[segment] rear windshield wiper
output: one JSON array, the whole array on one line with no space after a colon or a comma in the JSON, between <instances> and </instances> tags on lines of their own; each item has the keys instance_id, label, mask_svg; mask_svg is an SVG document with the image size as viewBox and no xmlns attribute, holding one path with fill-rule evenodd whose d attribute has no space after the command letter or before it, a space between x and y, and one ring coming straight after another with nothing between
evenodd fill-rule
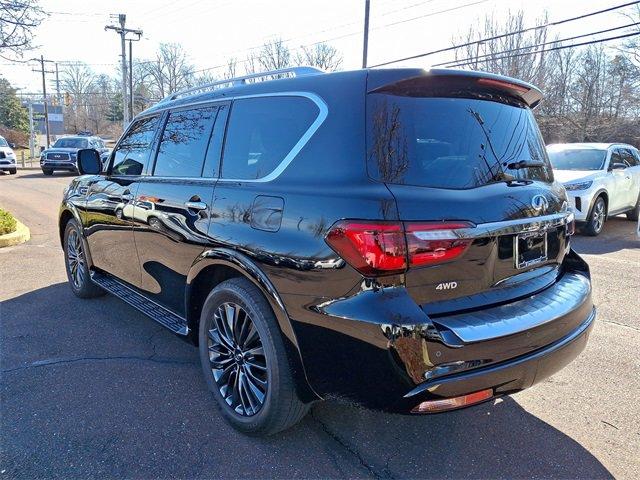
<instances>
[{"instance_id":1,"label":"rear windshield wiper","mask_svg":"<svg viewBox=\"0 0 640 480\"><path fill-rule=\"evenodd\" d=\"M542 162L537 162L521 160L516 162L510 163L506 167L511 170L515 170L527 168L542 168L546 166L546 164Z\"/></svg>"}]
</instances>

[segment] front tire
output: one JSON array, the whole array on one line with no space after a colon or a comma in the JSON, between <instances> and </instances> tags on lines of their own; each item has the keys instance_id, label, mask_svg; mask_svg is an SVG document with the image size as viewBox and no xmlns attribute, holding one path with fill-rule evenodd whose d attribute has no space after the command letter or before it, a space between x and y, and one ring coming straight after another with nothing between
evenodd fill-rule
<instances>
[{"instance_id":1,"label":"front tire","mask_svg":"<svg viewBox=\"0 0 640 480\"><path fill-rule=\"evenodd\" d=\"M53 174L53 170L49 169L42 169L43 174L49 176Z\"/></svg>"},{"instance_id":2,"label":"front tire","mask_svg":"<svg viewBox=\"0 0 640 480\"><path fill-rule=\"evenodd\" d=\"M106 293L92 281L90 277L86 258L85 245L82 236L81 230L75 220L70 220L66 225L64 237L64 249L65 263L68 281L74 294L81 298L91 298L103 295Z\"/></svg>"},{"instance_id":3,"label":"front tire","mask_svg":"<svg viewBox=\"0 0 640 480\"><path fill-rule=\"evenodd\" d=\"M309 406L301 401L297 395L285 348L276 319L267 301L257 287L244 278L234 278L223 282L213 289L205 301L201 314L199 330L199 345L201 364L207 385L212 392L221 413L232 426L243 433L258 435L270 435L289 428L301 420L308 411Z\"/></svg>"},{"instance_id":4,"label":"front tire","mask_svg":"<svg viewBox=\"0 0 640 480\"><path fill-rule=\"evenodd\" d=\"M12 175L18 174L17 173L17 169L15 168L11 169L9 169L9 173Z\"/></svg>"},{"instance_id":5,"label":"front tire","mask_svg":"<svg viewBox=\"0 0 640 480\"><path fill-rule=\"evenodd\" d=\"M585 229L585 233L590 236L596 236L600 234L603 229L606 219L607 214L606 207L606 203L603 197L599 196L596 200L590 213Z\"/></svg>"}]
</instances>

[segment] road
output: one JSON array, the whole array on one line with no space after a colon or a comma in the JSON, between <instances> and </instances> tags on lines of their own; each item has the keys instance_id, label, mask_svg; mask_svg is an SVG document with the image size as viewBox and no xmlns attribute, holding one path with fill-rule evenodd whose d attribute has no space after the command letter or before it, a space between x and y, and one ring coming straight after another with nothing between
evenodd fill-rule
<instances>
[{"instance_id":1,"label":"road","mask_svg":"<svg viewBox=\"0 0 640 480\"><path fill-rule=\"evenodd\" d=\"M443 415L415 417L383 414L334 402L320 403L296 428L269 438L250 438L234 432L220 417L202 379L196 349L112 296L86 301L75 298L67 285L56 224L58 203L70 176L45 177L36 171L24 171L14 176L0 175L0 207L10 210L31 229L32 239L26 244L0 250L0 375L0 478L165 478L246 477L479 478L640 478L640 416L637 402L640 391L640 241L635 238L633 224L622 217L610 220L599 238L575 237L574 245L592 267L599 316L587 349L577 360L548 380L524 392L495 402Z\"/></svg>"}]
</instances>

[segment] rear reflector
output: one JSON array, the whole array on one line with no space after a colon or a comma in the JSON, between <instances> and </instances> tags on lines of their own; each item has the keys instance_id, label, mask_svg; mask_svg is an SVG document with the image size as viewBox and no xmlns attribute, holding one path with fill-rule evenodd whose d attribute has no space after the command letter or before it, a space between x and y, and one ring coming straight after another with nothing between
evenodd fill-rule
<instances>
[{"instance_id":1,"label":"rear reflector","mask_svg":"<svg viewBox=\"0 0 640 480\"><path fill-rule=\"evenodd\" d=\"M429 223L419 222L379 222L355 220L342 220L333 225L326 237L327 243L345 260L365 276L372 276L405 272L408 267L430 266L457 258L468 248L472 240L462 238L457 230L471 228L473 224L466 222L433 222Z\"/></svg>"},{"instance_id":2,"label":"rear reflector","mask_svg":"<svg viewBox=\"0 0 640 480\"><path fill-rule=\"evenodd\" d=\"M477 80L477 84L505 90L511 90L517 92L521 94L526 93L530 91L530 89L521 85L520 85L506 81L494 79L486 78L481 78Z\"/></svg>"},{"instance_id":3,"label":"rear reflector","mask_svg":"<svg viewBox=\"0 0 640 480\"><path fill-rule=\"evenodd\" d=\"M411 413L436 413L473 405L487 400L493 397L493 389L487 389L462 396L444 399L427 401L421 403L412 409Z\"/></svg>"}]
</instances>

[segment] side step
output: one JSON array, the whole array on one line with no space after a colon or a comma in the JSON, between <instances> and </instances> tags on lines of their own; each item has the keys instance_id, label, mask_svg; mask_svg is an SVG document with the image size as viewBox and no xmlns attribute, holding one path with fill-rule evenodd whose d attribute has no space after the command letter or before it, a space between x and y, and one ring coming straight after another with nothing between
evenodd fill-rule
<instances>
[{"instance_id":1,"label":"side step","mask_svg":"<svg viewBox=\"0 0 640 480\"><path fill-rule=\"evenodd\" d=\"M114 277L108 274L92 271L91 280L105 290L119 298L157 322L174 332L180 335L187 335L189 331L186 320L178 315L148 299Z\"/></svg>"}]
</instances>

